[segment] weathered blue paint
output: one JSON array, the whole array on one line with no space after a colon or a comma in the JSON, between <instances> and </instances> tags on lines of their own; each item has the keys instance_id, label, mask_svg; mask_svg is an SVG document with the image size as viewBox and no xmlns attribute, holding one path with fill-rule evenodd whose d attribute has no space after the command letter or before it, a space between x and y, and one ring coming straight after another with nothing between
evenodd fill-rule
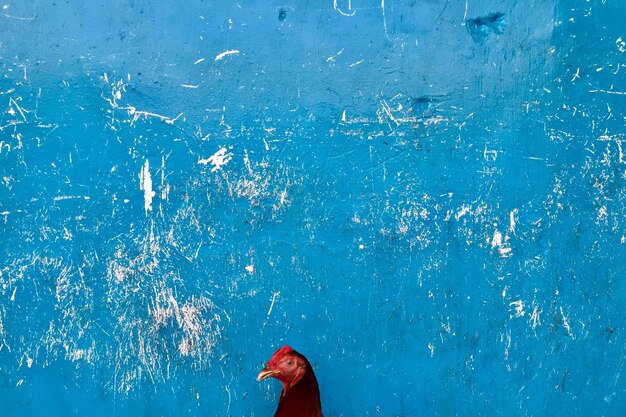
<instances>
[{"instance_id":1,"label":"weathered blue paint","mask_svg":"<svg viewBox=\"0 0 626 417\"><path fill-rule=\"evenodd\" d=\"M0 15L0 407L3 416L272 416L279 393L279 384L254 380L260 368L277 347L287 342L308 356L316 370L326 416L622 416L626 414L625 351L625 164L622 147L626 106L624 7L620 1L331 1L239 2L183 1L172 4L150 0L102 1L6 1Z\"/></svg>"}]
</instances>

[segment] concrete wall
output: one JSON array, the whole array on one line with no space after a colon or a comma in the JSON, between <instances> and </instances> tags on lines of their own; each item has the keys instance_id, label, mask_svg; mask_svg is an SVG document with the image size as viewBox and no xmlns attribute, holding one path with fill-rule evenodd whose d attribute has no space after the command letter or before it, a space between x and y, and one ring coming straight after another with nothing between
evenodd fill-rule
<instances>
[{"instance_id":1,"label":"concrete wall","mask_svg":"<svg viewBox=\"0 0 626 417\"><path fill-rule=\"evenodd\" d=\"M625 314L626 168L622 146L626 105L626 7L618 0L558 1L435 0L215 1L69 1L7 0L0 5L0 404L3 416L273 416L280 389L275 381L256 383L255 376L276 348L287 343L307 355L317 372L325 416L625 416Z\"/></svg>"}]
</instances>

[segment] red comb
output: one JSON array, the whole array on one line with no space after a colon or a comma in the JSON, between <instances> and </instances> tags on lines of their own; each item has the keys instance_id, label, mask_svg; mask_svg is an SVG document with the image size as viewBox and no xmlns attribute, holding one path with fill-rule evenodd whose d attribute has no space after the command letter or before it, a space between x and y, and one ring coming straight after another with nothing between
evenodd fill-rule
<instances>
[{"instance_id":1,"label":"red comb","mask_svg":"<svg viewBox=\"0 0 626 417\"><path fill-rule=\"evenodd\" d=\"M294 350L289 346L284 346L282 347L276 351L270 360L268 361L267 366L275 366L285 354L292 352Z\"/></svg>"}]
</instances>

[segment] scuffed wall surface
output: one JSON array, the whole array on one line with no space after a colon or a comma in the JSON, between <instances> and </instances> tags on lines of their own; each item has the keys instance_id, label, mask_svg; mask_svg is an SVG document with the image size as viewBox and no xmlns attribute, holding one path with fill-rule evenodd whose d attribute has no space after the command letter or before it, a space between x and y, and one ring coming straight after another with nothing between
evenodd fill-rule
<instances>
[{"instance_id":1,"label":"scuffed wall surface","mask_svg":"<svg viewBox=\"0 0 626 417\"><path fill-rule=\"evenodd\" d=\"M272 416L279 393L278 383L257 383L254 377L276 347L287 342L308 356L316 370L326 416L621 416L625 414L624 347L626 166L622 150L626 104L626 8L618 1L292 1L281 2L137 1L100 2L23 0L2 2L0 18L0 406L4 416L191 416Z\"/></svg>"}]
</instances>

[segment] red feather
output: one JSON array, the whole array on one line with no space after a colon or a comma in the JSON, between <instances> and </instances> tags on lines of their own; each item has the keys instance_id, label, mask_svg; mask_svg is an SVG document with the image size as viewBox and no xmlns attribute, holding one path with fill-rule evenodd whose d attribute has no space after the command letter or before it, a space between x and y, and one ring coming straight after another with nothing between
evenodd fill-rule
<instances>
[{"instance_id":1,"label":"red feather","mask_svg":"<svg viewBox=\"0 0 626 417\"><path fill-rule=\"evenodd\" d=\"M261 380L271 376L280 380L283 387L275 417L323 417L321 406L319 389L317 381L309 361L301 354L286 346L285 346L276 352L259 375L258 379ZM295 360L296 364L292 364Z\"/></svg>"}]
</instances>

